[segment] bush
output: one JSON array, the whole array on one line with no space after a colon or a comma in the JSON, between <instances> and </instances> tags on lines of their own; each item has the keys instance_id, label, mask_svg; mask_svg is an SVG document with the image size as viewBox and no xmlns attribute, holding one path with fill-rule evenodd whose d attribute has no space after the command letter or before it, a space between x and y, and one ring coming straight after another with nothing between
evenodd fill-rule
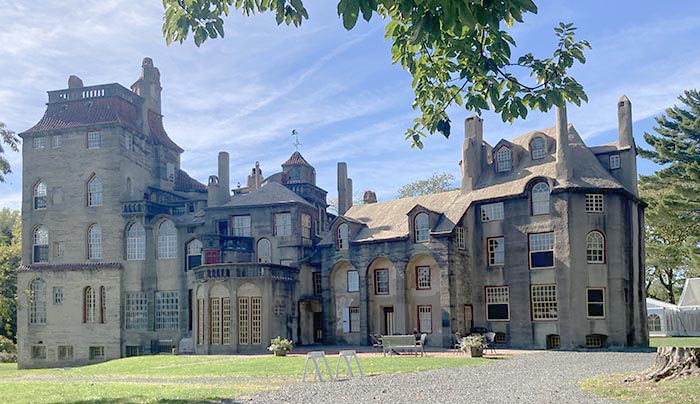
<instances>
[{"instance_id":1,"label":"bush","mask_svg":"<svg viewBox=\"0 0 700 404\"><path fill-rule=\"evenodd\" d=\"M287 352L291 351L293 347L293 342L285 338L278 337L271 339L270 344L268 350L272 352L277 356L284 356Z\"/></svg>"},{"instance_id":2,"label":"bush","mask_svg":"<svg viewBox=\"0 0 700 404\"><path fill-rule=\"evenodd\" d=\"M485 340L483 336L479 334L474 334L463 338L461 341L461 351L467 351L473 348L485 348L486 346Z\"/></svg>"},{"instance_id":3,"label":"bush","mask_svg":"<svg viewBox=\"0 0 700 404\"><path fill-rule=\"evenodd\" d=\"M0 335L0 363L13 363L17 362L17 349L15 344L9 339L5 337Z\"/></svg>"}]
</instances>

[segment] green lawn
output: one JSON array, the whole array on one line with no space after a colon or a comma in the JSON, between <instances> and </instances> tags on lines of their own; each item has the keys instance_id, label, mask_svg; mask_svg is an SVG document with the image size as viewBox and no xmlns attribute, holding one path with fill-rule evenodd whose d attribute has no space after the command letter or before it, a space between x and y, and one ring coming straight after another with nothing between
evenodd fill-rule
<instances>
[{"instance_id":1,"label":"green lawn","mask_svg":"<svg viewBox=\"0 0 700 404\"><path fill-rule=\"evenodd\" d=\"M662 346L668 346L691 347L700 347L700 337L654 337L649 339L649 346L654 348Z\"/></svg>"},{"instance_id":2,"label":"green lawn","mask_svg":"<svg viewBox=\"0 0 700 404\"><path fill-rule=\"evenodd\" d=\"M623 382L624 375L609 375L583 380L579 384L582 389L600 396L613 399L632 404L695 404L700 403L700 379L696 377L690 377L667 381L655 382L639 382L627 383Z\"/></svg>"},{"instance_id":3,"label":"green lawn","mask_svg":"<svg viewBox=\"0 0 700 404\"><path fill-rule=\"evenodd\" d=\"M17 370L15 364L0 364L0 388L2 392L2 403L91 403L192 403L204 401L216 401L237 396L244 396L258 390L276 388L285 383L301 381L306 356L273 357L269 356L173 356L157 355L126 358L78 368L54 369ZM448 357L405 357L361 357L360 361L365 374L370 375L385 373L412 372L432 369L470 366L488 363L490 359L474 359L462 356ZM335 371L336 357L332 356L328 358L331 369Z\"/></svg>"}]
</instances>

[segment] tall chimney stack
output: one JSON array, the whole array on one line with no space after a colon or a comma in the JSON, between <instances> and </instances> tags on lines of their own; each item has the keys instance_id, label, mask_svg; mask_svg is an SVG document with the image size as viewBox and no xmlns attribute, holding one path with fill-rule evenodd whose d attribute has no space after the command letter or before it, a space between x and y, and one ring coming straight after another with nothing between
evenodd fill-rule
<instances>
[{"instance_id":1,"label":"tall chimney stack","mask_svg":"<svg viewBox=\"0 0 700 404\"><path fill-rule=\"evenodd\" d=\"M347 185L348 181L347 172L347 164L344 162L339 162L337 165L337 178L338 200L338 215L344 215L348 208L347 205Z\"/></svg>"},{"instance_id":2,"label":"tall chimney stack","mask_svg":"<svg viewBox=\"0 0 700 404\"><path fill-rule=\"evenodd\" d=\"M461 177L461 189L462 193L467 193L473 190L481 173L482 165L483 122L481 118L473 114L465 120L464 135L464 140L462 150Z\"/></svg>"},{"instance_id":3,"label":"tall chimney stack","mask_svg":"<svg viewBox=\"0 0 700 404\"><path fill-rule=\"evenodd\" d=\"M624 95L618 100L618 110L619 148L634 147L635 145L633 134L632 116L631 101Z\"/></svg>"},{"instance_id":4,"label":"tall chimney stack","mask_svg":"<svg viewBox=\"0 0 700 404\"><path fill-rule=\"evenodd\" d=\"M573 175L570 161L571 155L570 149L566 105L564 104L563 106L555 108L556 122L556 167L557 177L570 181Z\"/></svg>"},{"instance_id":5,"label":"tall chimney stack","mask_svg":"<svg viewBox=\"0 0 700 404\"><path fill-rule=\"evenodd\" d=\"M222 205L228 203L230 200L230 181L229 174L230 166L229 153L222 151L218 155L218 168L219 190L220 204Z\"/></svg>"},{"instance_id":6,"label":"tall chimney stack","mask_svg":"<svg viewBox=\"0 0 700 404\"><path fill-rule=\"evenodd\" d=\"M353 184L352 179L348 178L346 184L346 200L345 204L346 208L346 213L353 205Z\"/></svg>"}]
</instances>

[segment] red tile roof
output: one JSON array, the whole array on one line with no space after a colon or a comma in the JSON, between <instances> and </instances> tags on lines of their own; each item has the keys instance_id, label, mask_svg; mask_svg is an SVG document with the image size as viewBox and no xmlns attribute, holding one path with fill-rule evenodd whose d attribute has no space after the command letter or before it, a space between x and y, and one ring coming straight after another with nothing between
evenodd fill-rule
<instances>
[{"instance_id":1,"label":"red tile roof","mask_svg":"<svg viewBox=\"0 0 700 404\"><path fill-rule=\"evenodd\" d=\"M311 166L303 157L300 152L296 151L295 151L286 162L282 164L283 166L290 165L302 165Z\"/></svg>"},{"instance_id":2,"label":"red tile roof","mask_svg":"<svg viewBox=\"0 0 700 404\"><path fill-rule=\"evenodd\" d=\"M176 175L174 189L175 191L188 192L207 192L207 187L203 184L188 175L185 171L179 169L176 171Z\"/></svg>"}]
</instances>

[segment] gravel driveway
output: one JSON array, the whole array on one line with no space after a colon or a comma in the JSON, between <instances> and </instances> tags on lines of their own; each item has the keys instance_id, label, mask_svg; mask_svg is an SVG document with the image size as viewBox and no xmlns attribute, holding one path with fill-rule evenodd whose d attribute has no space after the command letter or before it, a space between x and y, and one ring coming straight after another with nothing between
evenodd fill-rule
<instances>
[{"instance_id":1,"label":"gravel driveway","mask_svg":"<svg viewBox=\"0 0 700 404\"><path fill-rule=\"evenodd\" d=\"M301 383L286 385L277 390L263 392L253 396L251 402L258 403L368 403L379 402L391 404L396 403L461 403L488 404L507 403L530 404L617 403L581 391L575 382L592 376L641 370L652 365L654 353L589 352L542 352L522 354L507 360L496 360L491 364L464 368L444 369L412 373L384 375L360 378L332 383Z\"/></svg>"}]
</instances>

